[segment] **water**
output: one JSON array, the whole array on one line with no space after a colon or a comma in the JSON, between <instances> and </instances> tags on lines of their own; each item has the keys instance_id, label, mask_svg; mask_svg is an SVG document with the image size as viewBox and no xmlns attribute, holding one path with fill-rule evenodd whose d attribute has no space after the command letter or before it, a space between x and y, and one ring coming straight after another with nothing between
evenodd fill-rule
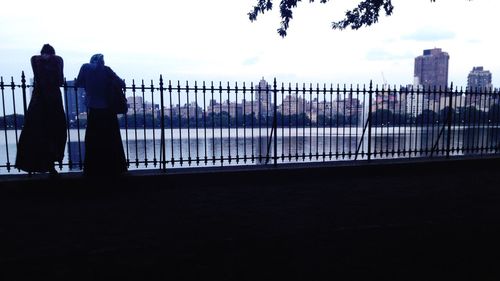
<instances>
[{"instance_id":1,"label":"water","mask_svg":"<svg viewBox=\"0 0 500 281\"><path fill-rule=\"evenodd\" d=\"M368 159L368 137L361 127L342 128L316 127L297 128L278 128L276 132L266 128L242 129L221 129L217 128L197 129L166 129L164 133L164 141L162 146L160 129L121 130L126 156L130 163L129 169L160 169L163 162L167 168L173 167L182 168L205 166L255 165L274 163L275 148L274 137L276 133L276 163L313 162L359 160ZM437 127L386 127L372 128L371 149L371 159L392 158L414 158L446 155L448 131ZM500 142L500 129L496 127L459 127L453 127L449 135L450 145L450 155L456 156L467 154L485 154L496 153ZM85 154L84 147L85 130L72 129L69 134L62 171L79 171ZM0 138L0 168L0 174L19 173L16 169L6 170L7 162L11 165L15 162L16 144L20 131L10 130L3 132Z\"/></svg>"}]
</instances>

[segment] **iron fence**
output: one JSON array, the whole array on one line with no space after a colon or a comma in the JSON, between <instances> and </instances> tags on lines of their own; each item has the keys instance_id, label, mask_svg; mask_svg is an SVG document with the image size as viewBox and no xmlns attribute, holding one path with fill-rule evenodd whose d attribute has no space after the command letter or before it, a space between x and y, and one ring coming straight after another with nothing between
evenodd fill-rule
<instances>
[{"instance_id":1,"label":"iron fence","mask_svg":"<svg viewBox=\"0 0 500 281\"><path fill-rule=\"evenodd\" d=\"M498 92L490 89L464 89L451 86L447 88L400 87L383 85L345 85L301 83L278 83L275 78L270 84L263 79L255 83L173 82L160 76L158 83L132 80L125 89L130 111L119 119L129 169L157 169L164 171L171 167L223 166L234 165L278 165L284 163L346 161L368 161L377 159L398 158L416 159L439 157L498 155L500 140L500 102ZM2 100L2 115L0 121L3 137L0 143L0 173L20 172L13 167L17 144L33 85L27 82L23 71L20 83L0 77L0 92ZM85 92L74 85L74 81L66 81L62 89L68 127L68 139L65 159L59 168L65 171L81 170L85 153L83 144L86 122Z\"/></svg>"}]
</instances>

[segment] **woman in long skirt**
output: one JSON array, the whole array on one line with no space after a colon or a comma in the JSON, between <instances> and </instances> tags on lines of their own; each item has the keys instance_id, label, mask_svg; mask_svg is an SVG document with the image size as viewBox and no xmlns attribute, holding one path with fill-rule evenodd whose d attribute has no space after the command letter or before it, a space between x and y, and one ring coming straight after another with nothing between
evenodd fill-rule
<instances>
[{"instance_id":1,"label":"woman in long skirt","mask_svg":"<svg viewBox=\"0 0 500 281\"><path fill-rule=\"evenodd\" d=\"M36 55L31 58L31 63L34 76L34 88L18 143L15 167L21 170L29 172L48 172L53 176L57 176L58 174L54 166L55 161L61 163L64 156L64 152L67 135L67 124L62 101L62 97L60 89L64 82L63 73L63 59L55 54L54 48L46 43L41 50L41 55Z\"/></svg>"},{"instance_id":2,"label":"woman in long skirt","mask_svg":"<svg viewBox=\"0 0 500 281\"><path fill-rule=\"evenodd\" d=\"M125 87L123 80L116 75L112 69L104 64L104 59L102 54L94 54L89 63L82 64L76 83L78 87L84 87L86 94L86 99L88 110L87 125L85 139L84 175L89 176L115 176L120 175L127 171L127 166L117 117L116 113L111 110L110 97L110 85L113 79L122 87Z\"/></svg>"}]
</instances>

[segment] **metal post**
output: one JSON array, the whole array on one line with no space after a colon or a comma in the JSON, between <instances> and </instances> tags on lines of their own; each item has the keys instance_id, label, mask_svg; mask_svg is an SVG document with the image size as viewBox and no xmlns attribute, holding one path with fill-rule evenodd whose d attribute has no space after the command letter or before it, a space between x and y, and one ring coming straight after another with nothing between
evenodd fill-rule
<instances>
[{"instance_id":1,"label":"metal post","mask_svg":"<svg viewBox=\"0 0 500 281\"><path fill-rule=\"evenodd\" d=\"M448 130L447 135L447 143L446 154L446 158L449 158L450 156L451 135L452 113L452 109L453 111L452 105L453 87L453 83L451 83L451 86L448 92L449 96L448 106L447 119Z\"/></svg>"},{"instance_id":2,"label":"metal post","mask_svg":"<svg viewBox=\"0 0 500 281\"><path fill-rule=\"evenodd\" d=\"M274 79L274 83L273 87L274 95L274 112L273 121L274 139L274 164L276 167L277 163L277 82L275 77Z\"/></svg>"},{"instance_id":3,"label":"metal post","mask_svg":"<svg viewBox=\"0 0 500 281\"><path fill-rule=\"evenodd\" d=\"M371 159L371 147L372 127L372 98L373 94L372 81L370 81L369 90L369 97L368 120L368 141L367 156L369 162Z\"/></svg>"},{"instance_id":4,"label":"metal post","mask_svg":"<svg viewBox=\"0 0 500 281\"><path fill-rule=\"evenodd\" d=\"M159 81L160 87L160 93L161 113L160 111L161 117L161 125L160 123L161 131L161 137L160 135L161 141L161 161L160 159L161 164L160 166L163 171L166 172L166 158L165 131L165 126L164 105L164 97L163 92L164 92L162 75L160 75L160 83Z\"/></svg>"},{"instance_id":5,"label":"metal post","mask_svg":"<svg viewBox=\"0 0 500 281\"><path fill-rule=\"evenodd\" d=\"M27 108L26 90L26 82L25 75L24 71L22 71L21 80L22 83L21 86L23 97L23 102L24 116L26 116Z\"/></svg>"}]
</instances>

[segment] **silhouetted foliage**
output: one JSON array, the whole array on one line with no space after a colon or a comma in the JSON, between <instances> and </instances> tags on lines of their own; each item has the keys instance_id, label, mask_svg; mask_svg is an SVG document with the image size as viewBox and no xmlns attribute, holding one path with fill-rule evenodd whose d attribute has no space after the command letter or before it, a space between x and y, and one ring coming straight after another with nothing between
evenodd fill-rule
<instances>
[{"instance_id":1,"label":"silhouetted foliage","mask_svg":"<svg viewBox=\"0 0 500 281\"><path fill-rule=\"evenodd\" d=\"M378 22L379 17L382 10L384 11L386 16L392 15L394 8L392 4L392 0L364 0L359 3L357 7L345 12L345 19L332 23L332 28L342 30L348 28L349 26L353 29L356 30L364 26L369 26ZM281 19L282 19L280 28L277 29L279 35L283 37L287 36L287 31L290 21L293 17L292 9L296 7L298 2L302 0L281 0L279 6ZM259 14L263 14L273 8L273 0L257 0L256 4L248 14L250 20L254 22ZM319 3L325 3L330 0L320 0ZM435 2L437 0L430 0L431 2ZM309 0L309 2L314 2L314 0Z\"/></svg>"},{"instance_id":2,"label":"silhouetted foliage","mask_svg":"<svg viewBox=\"0 0 500 281\"><path fill-rule=\"evenodd\" d=\"M372 124L375 126L385 126L391 124L392 120L394 120L394 116L392 112L392 111L385 109L379 109L372 113Z\"/></svg>"},{"instance_id":3,"label":"silhouetted foliage","mask_svg":"<svg viewBox=\"0 0 500 281\"><path fill-rule=\"evenodd\" d=\"M431 110L423 110L422 113L417 116L416 120L416 124L423 126L424 125L431 125L437 121L439 120L439 114Z\"/></svg>"},{"instance_id":4,"label":"silhouetted foliage","mask_svg":"<svg viewBox=\"0 0 500 281\"><path fill-rule=\"evenodd\" d=\"M490 122L494 122L495 123L500 122L500 105L498 104L493 104L495 105L491 105L488 112L488 118Z\"/></svg>"},{"instance_id":5,"label":"silhouetted foliage","mask_svg":"<svg viewBox=\"0 0 500 281\"><path fill-rule=\"evenodd\" d=\"M11 115L7 115L4 117L0 117L0 129L13 129L17 128L18 129L22 128L22 127L24 123L24 115L16 114L17 115L12 114Z\"/></svg>"}]
</instances>

